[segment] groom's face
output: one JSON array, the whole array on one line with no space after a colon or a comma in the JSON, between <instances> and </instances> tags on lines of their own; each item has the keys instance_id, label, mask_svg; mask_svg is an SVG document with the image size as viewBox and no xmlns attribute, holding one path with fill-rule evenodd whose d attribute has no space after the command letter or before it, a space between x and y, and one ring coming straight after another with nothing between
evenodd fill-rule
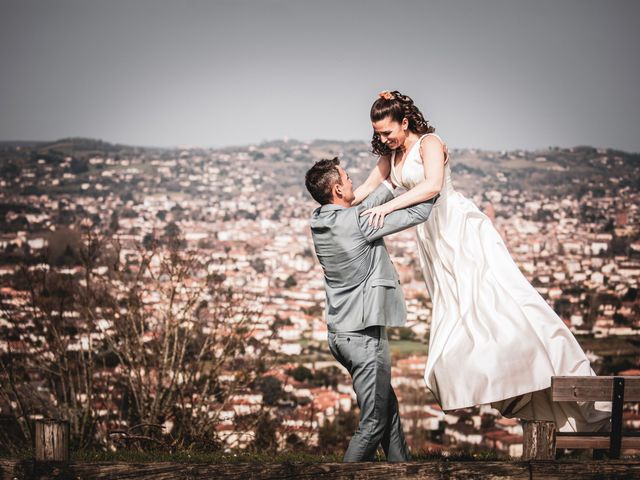
<instances>
[{"instance_id":1,"label":"groom's face","mask_svg":"<svg viewBox=\"0 0 640 480\"><path fill-rule=\"evenodd\" d=\"M339 171L342 184L335 184L333 190L334 198L341 198L348 203L351 204L355 198L352 181L346 171L339 165L336 167Z\"/></svg>"}]
</instances>

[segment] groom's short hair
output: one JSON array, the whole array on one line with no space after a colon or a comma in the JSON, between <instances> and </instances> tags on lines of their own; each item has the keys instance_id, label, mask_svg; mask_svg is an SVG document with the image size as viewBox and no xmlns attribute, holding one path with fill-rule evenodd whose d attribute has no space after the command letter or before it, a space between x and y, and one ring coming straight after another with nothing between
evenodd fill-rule
<instances>
[{"instance_id":1,"label":"groom's short hair","mask_svg":"<svg viewBox=\"0 0 640 480\"><path fill-rule=\"evenodd\" d=\"M321 205L330 204L333 198L332 188L336 184L342 184L340 173L337 167L340 162L336 156L332 159L323 159L317 162L306 172L305 179L305 184L307 189L313 198Z\"/></svg>"}]
</instances>

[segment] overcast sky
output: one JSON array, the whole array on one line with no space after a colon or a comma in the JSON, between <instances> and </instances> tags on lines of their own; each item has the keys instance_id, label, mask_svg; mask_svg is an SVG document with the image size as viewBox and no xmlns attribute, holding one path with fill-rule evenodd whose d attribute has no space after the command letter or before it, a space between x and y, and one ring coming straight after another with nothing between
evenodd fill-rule
<instances>
[{"instance_id":1,"label":"overcast sky","mask_svg":"<svg viewBox=\"0 0 640 480\"><path fill-rule=\"evenodd\" d=\"M370 140L369 107L381 89L396 89L411 96L451 148L505 149L589 145L640 152L640 1L535 0L357 1L280 0L178 1L142 0L0 0L0 140L50 140L71 136L84 136L128 144L165 146L182 145L219 146L247 144L287 137L306 141L318 138Z\"/></svg>"}]
</instances>

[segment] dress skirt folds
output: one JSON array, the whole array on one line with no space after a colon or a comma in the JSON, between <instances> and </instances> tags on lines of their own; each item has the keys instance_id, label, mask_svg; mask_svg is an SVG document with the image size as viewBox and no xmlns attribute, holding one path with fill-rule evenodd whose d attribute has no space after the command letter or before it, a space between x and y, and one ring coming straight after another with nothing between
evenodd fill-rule
<instances>
[{"instance_id":1,"label":"dress skirt folds","mask_svg":"<svg viewBox=\"0 0 640 480\"><path fill-rule=\"evenodd\" d=\"M607 403L581 402L552 402L550 392L551 376L594 375L587 357L570 330L524 276L511 257L502 239L490 220L473 203L453 188L450 167L446 164L444 185L428 220L417 227L417 243L421 266L433 306L428 357L424 377L426 385L444 410L452 410L482 404L490 404L505 416L529 419L554 421L559 431L601 431L609 428L610 407ZM418 148L414 146L403 163L401 171L397 173L392 156L392 180L408 190L423 180L424 174Z\"/></svg>"}]
</instances>

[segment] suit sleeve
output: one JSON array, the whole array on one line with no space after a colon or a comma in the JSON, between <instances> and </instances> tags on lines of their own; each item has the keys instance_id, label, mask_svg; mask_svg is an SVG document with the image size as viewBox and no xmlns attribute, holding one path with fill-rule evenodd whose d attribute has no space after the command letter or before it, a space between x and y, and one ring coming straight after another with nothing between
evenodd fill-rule
<instances>
[{"instance_id":1,"label":"suit sleeve","mask_svg":"<svg viewBox=\"0 0 640 480\"><path fill-rule=\"evenodd\" d=\"M359 216L365 210L359 207L357 212L359 225L361 231L364 236L369 242L373 242L383 237L412 227L426 221L430 214L437 196L424 202L391 213L385 217L383 227L376 228L368 224L369 216Z\"/></svg>"},{"instance_id":2,"label":"suit sleeve","mask_svg":"<svg viewBox=\"0 0 640 480\"><path fill-rule=\"evenodd\" d=\"M365 210L385 203L393 199L392 187L385 181L376 188L358 207L364 207Z\"/></svg>"}]
</instances>

